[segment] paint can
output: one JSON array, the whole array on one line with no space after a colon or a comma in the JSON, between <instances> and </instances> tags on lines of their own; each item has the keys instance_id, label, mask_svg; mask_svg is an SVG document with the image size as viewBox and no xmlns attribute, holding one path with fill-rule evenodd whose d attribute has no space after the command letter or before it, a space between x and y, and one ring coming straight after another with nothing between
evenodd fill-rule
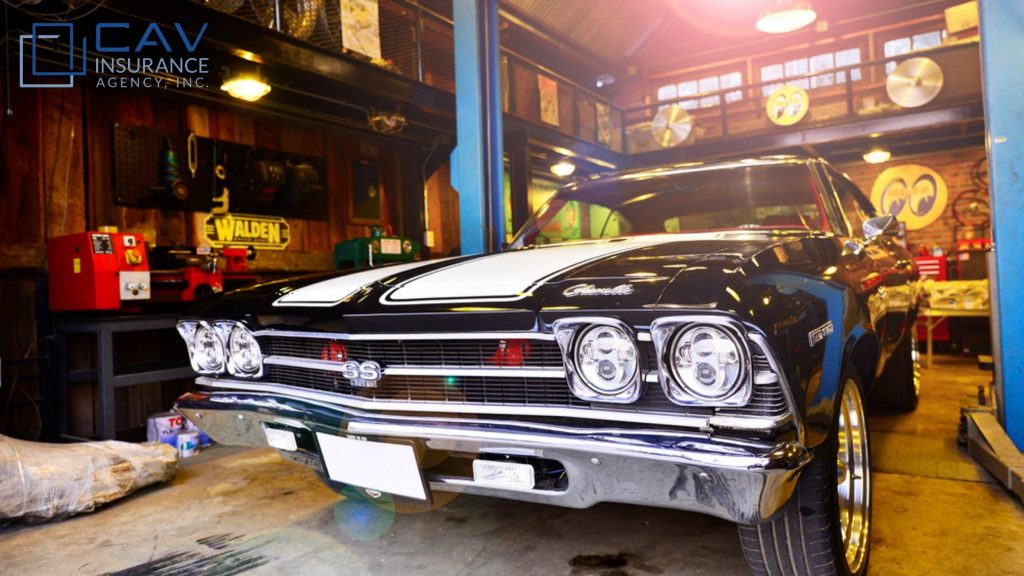
<instances>
[{"instance_id":1,"label":"paint can","mask_svg":"<svg viewBox=\"0 0 1024 576\"><path fill-rule=\"evenodd\" d=\"M188 431L177 434L177 443L178 453L180 458L186 458L194 455L199 452L199 432Z\"/></svg>"}]
</instances>

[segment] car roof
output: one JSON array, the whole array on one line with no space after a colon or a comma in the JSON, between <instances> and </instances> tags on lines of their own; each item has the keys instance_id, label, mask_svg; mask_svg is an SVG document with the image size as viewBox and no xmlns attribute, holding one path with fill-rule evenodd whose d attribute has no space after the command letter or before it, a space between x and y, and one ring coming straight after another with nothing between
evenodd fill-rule
<instances>
[{"instance_id":1,"label":"car roof","mask_svg":"<svg viewBox=\"0 0 1024 576\"><path fill-rule=\"evenodd\" d=\"M587 188L593 185L600 185L615 182L649 179L680 174L713 170L725 170L741 167L775 165L809 164L820 160L809 156L789 155L770 155L736 160L705 162L698 161L659 166L639 168L592 176L589 180L578 181L568 185L567 189Z\"/></svg>"}]
</instances>

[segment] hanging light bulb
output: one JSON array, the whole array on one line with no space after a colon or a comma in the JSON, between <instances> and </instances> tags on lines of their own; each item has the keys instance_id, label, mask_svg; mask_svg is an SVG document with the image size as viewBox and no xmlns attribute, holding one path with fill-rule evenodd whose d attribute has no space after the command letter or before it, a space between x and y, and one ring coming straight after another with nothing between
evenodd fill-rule
<instances>
[{"instance_id":1,"label":"hanging light bulb","mask_svg":"<svg viewBox=\"0 0 1024 576\"><path fill-rule=\"evenodd\" d=\"M564 159L550 166L550 171L555 175L561 177L567 177L573 174L576 168L575 164L565 159Z\"/></svg>"},{"instance_id":2,"label":"hanging light bulb","mask_svg":"<svg viewBox=\"0 0 1024 576\"><path fill-rule=\"evenodd\" d=\"M875 164L887 162L891 157L891 152L887 150L879 148L874 148L863 155L863 159L870 164Z\"/></svg>"},{"instance_id":3,"label":"hanging light bulb","mask_svg":"<svg viewBox=\"0 0 1024 576\"><path fill-rule=\"evenodd\" d=\"M793 0L778 0L775 5L762 14L755 24L758 31L771 34L780 34L795 31L807 26L816 20L817 14L808 2Z\"/></svg>"},{"instance_id":4,"label":"hanging light bulb","mask_svg":"<svg viewBox=\"0 0 1024 576\"><path fill-rule=\"evenodd\" d=\"M254 102L260 99L271 91L271 87L262 77L257 74L251 73L243 73L230 76L222 83L221 88L233 97L249 102Z\"/></svg>"}]
</instances>

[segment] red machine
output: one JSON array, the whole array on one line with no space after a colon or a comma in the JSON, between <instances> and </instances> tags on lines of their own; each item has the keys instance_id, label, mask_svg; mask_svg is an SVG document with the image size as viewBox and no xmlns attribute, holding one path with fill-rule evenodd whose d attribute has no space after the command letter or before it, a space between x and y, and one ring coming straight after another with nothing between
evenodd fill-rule
<instances>
[{"instance_id":1,"label":"red machine","mask_svg":"<svg viewBox=\"0 0 1024 576\"><path fill-rule=\"evenodd\" d=\"M150 299L150 272L144 239L141 234L119 233L116 228L109 227L98 230L51 238L48 243L49 281L49 302L51 311L118 310L125 301L141 301Z\"/></svg>"},{"instance_id":2,"label":"red machine","mask_svg":"<svg viewBox=\"0 0 1024 576\"><path fill-rule=\"evenodd\" d=\"M248 260L254 258L254 253L245 248L225 248L216 250L181 247L156 247L152 255L153 263L160 269L154 269L152 273L153 301L162 303L179 302L191 302L225 291L225 272L231 273L231 281L236 284L254 281L256 277L248 275Z\"/></svg>"}]
</instances>

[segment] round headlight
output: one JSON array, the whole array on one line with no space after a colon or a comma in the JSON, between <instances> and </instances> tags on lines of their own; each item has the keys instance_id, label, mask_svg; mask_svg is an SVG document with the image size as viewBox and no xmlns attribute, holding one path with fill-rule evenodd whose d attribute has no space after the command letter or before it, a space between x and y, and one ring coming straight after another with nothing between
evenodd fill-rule
<instances>
[{"instance_id":1,"label":"round headlight","mask_svg":"<svg viewBox=\"0 0 1024 576\"><path fill-rule=\"evenodd\" d=\"M613 395L621 392L633 382L638 368L638 354L636 345L630 336L618 327L607 325L596 325L586 329L578 335L575 350L576 365L581 378L587 386L602 395Z\"/></svg>"},{"instance_id":2,"label":"round headlight","mask_svg":"<svg viewBox=\"0 0 1024 576\"><path fill-rule=\"evenodd\" d=\"M262 370L262 355L259 345L251 332L244 325L237 324L229 331L228 342L228 369L233 375L248 376L258 376Z\"/></svg>"},{"instance_id":3,"label":"round headlight","mask_svg":"<svg viewBox=\"0 0 1024 576\"><path fill-rule=\"evenodd\" d=\"M670 366L674 379L695 397L706 400L721 400L734 394L739 387L742 370L740 345L732 335L714 326L700 325L681 330L674 339L670 349Z\"/></svg>"},{"instance_id":4,"label":"round headlight","mask_svg":"<svg viewBox=\"0 0 1024 576\"><path fill-rule=\"evenodd\" d=\"M223 342L213 327L205 323L200 323L195 331L191 357L194 370L203 373L218 373L223 371L225 362L225 352Z\"/></svg>"}]
</instances>

